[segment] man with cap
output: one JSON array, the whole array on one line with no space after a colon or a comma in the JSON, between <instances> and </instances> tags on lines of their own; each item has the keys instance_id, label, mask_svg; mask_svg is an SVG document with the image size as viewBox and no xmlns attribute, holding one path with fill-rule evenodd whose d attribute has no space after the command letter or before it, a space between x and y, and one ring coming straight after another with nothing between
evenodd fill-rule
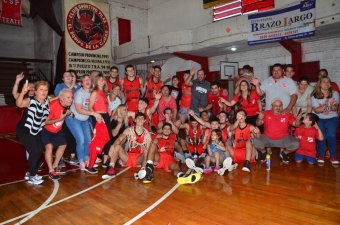
<instances>
[{"instance_id":1,"label":"man with cap","mask_svg":"<svg viewBox=\"0 0 340 225\"><path fill-rule=\"evenodd\" d=\"M291 125L297 127L299 127L301 123L301 112L295 118L292 114L283 112L283 104L281 98L274 98L271 103L271 110L266 110L262 113L260 112L256 122L257 127L264 124L264 131L262 136L258 139L253 139L253 143L256 148L262 153L261 161L265 161L266 156L266 152L265 148L268 147L284 148L286 149L279 154L281 158L284 163L289 163L289 159L288 154L297 150L299 146L299 141L288 133L289 127Z\"/></svg>"}]
</instances>

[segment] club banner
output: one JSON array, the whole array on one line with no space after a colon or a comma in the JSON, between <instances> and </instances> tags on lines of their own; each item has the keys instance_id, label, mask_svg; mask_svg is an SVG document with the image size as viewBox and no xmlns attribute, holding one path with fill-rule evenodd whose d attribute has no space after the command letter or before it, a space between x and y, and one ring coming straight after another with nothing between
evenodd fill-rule
<instances>
[{"instance_id":1,"label":"club banner","mask_svg":"<svg viewBox=\"0 0 340 225\"><path fill-rule=\"evenodd\" d=\"M309 0L300 2L300 4L292 6L288 8L262 13L251 15L248 16L248 45L252 45L264 43L282 41L284 40L301 38L315 35L315 21L316 17L315 12L315 0Z\"/></svg>"},{"instance_id":2,"label":"club banner","mask_svg":"<svg viewBox=\"0 0 340 225\"><path fill-rule=\"evenodd\" d=\"M64 2L65 27L67 31L65 31L66 69L71 69L76 71L79 76L90 73L93 70L100 71L103 75L108 76L111 63L111 50L110 29L109 4L88 0L65 0Z\"/></svg>"},{"instance_id":3,"label":"club banner","mask_svg":"<svg viewBox=\"0 0 340 225\"><path fill-rule=\"evenodd\" d=\"M16 26L22 26L21 7L22 0L3 0L1 1L2 7L2 9L0 19L0 23L3 23Z\"/></svg>"}]
</instances>

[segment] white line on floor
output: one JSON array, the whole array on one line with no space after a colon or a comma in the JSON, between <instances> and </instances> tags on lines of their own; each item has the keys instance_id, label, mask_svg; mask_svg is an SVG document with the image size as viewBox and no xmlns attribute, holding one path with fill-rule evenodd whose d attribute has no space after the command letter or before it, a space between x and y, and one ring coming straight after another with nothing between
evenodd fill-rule
<instances>
[{"instance_id":1,"label":"white line on floor","mask_svg":"<svg viewBox=\"0 0 340 225\"><path fill-rule=\"evenodd\" d=\"M37 209L32 212L26 217L20 221L16 223L16 225L20 225L24 223L30 219L37 214L46 207L47 204L51 202L58 192L59 188L59 183L58 181L54 181L54 188L52 193L48 199Z\"/></svg>"},{"instance_id":2,"label":"white line on floor","mask_svg":"<svg viewBox=\"0 0 340 225\"><path fill-rule=\"evenodd\" d=\"M77 196L83 193L101 185L116 177L120 175L132 167L128 167L118 173L117 174L117 175L113 177L102 181L103 182L97 183L97 184L90 187L72 195L58 201L46 206L39 211L41 211L45 209L60 203L69 199ZM32 211L22 215L0 223L0 225L6 224L22 218L35 211Z\"/></svg>"},{"instance_id":3,"label":"white line on floor","mask_svg":"<svg viewBox=\"0 0 340 225\"><path fill-rule=\"evenodd\" d=\"M176 184L173 188L169 190L169 191L153 204L149 207L133 218L124 224L125 225L129 225L135 222L142 217L147 213L149 212L163 201L173 193L179 186L179 184ZM185 173L188 174L191 172L191 169L190 169Z\"/></svg>"}]
</instances>

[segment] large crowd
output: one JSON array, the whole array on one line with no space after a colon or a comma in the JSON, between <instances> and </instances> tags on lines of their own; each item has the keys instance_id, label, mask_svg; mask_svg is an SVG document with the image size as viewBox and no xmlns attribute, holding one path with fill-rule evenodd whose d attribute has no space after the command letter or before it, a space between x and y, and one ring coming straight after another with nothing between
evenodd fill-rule
<instances>
[{"instance_id":1,"label":"large crowd","mask_svg":"<svg viewBox=\"0 0 340 225\"><path fill-rule=\"evenodd\" d=\"M311 86L308 75L299 76L296 83L292 78L294 74L294 65L274 64L271 76L261 81L252 74L250 66L244 65L235 84L235 92L233 98L229 98L227 90L220 87L220 82L207 82L205 71L192 69L184 72L184 80L179 87L180 78L169 74L161 81L161 66L152 66L144 80L136 74L134 66L128 64L125 68L126 76L122 79L118 78L119 70L114 65L111 69L109 78L96 71L82 75L79 82L75 71L66 71L63 75L63 83L57 84L54 91L55 98L48 95L49 83L45 81L27 82L23 86L21 92L18 92L19 83L23 81L24 75L18 73L13 89L13 94L17 106L25 109L16 129L17 137L27 150L28 170L24 178L31 184L43 184L43 178L37 174L41 169L44 156L48 167L50 180L59 180L61 174L65 174L65 160L91 174L99 173L97 168L100 163L106 170L101 178L106 179L116 175L116 164L128 167L139 167L139 172L135 174L135 179L142 179L143 183L150 183L153 179L154 170L158 168L172 173L180 184L194 183L200 180L202 174L216 172L221 175L236 169L238 164L242 164L242 171L251 172L251 164L258 160L265 163L267 155L272 154L272 148L278 148L280 157L284 163L289 163L294 154L295 163L300 163L305 160L310 164L318 163L323 164L328 157L332 165L340 164L337 158L337 141L336 137L339 113L339 86L330 80L326 69L320 69L317 83ZM180 163L185 163L194 173L188 174L181 170ZM63 157L67 146L70 152L70 157ZM164 85L170 80L172 85Z\"/></svg>"}]
</instances>

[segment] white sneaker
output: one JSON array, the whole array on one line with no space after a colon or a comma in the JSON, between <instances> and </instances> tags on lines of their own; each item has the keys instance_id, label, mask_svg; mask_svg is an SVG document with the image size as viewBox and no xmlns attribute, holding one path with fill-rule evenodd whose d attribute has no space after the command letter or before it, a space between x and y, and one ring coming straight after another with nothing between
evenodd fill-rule
<instances>
[{"instance_id":1,"label":"white sneaker","mask_svg":"<svg viewBox=\"0 0 340 225\"><path fill-rule=\"evenodd\" d=\"M232 163L232 159L231 157L227 157L223 162L223 167L221 168L217 171L219 175L223 175L225 172L227 170L231 167Z\"/></svg>"},{"instance_id":2,"label":"white sneaker","mask_svg":"<svg viewBox=\"0 0 340 225\"><path fill-rule=\"evenodd\" d=\"M95 163L101 163L103 161L98 157L97 156Z\"/></svg>"},{"instance_id":3,"label":"white sneaker","mask_svg":"<svg viewBox=\"0 0 340 225\"><path fill-rule=\"evenodd\" d=\"M175 158L179 160L180 161L182 162L180 163L185 163L185 158L184 154L176 152L175 151L174 157L175 155Z\"/></svg>"},{"instance_id":4,"label":"white sneaker","mask_svg":"<svg viewBox=\"0 0 340 225\"><path fill-rule=\"evenodd\" d=\"M27 180L31 179L30 178L30 176L29 172L26 172L24 179Z\"/></svg>"},{"instance_id":5,"label":"white sneaker","mask_svg":"<svg viewBox=\"0 0 340 225\"><path fill-rule=\"evenodd\" d=\"M136 179L143 179L146 175L146 170L145 169L141 169L138 173L134 173L135 180Z\"/></svg>"},{"instance_id":6,"label":"white sneaker","mask_svg":"<svg viewBox=\"0 0 340 225\"><path fill-rule=\"evenodd\" d=\"M235 163L231 165L228 169L229 173L230 172L234 170L239 166L237 165L239 164Z\"/></svg>"},{"instance_id":7,"label":"white sneaker","mask_svg":"<svg viewBox=\"0 0 340 225\"><path fill-rule=\"evenodd\" d=\"M29 185L30 184L38 185L44 182L44 180L42 180L42 177L37 175L33 176L35 177L31 177L28 181Z\"/></svg>"},{"instance_id":8,"label":"white sneaker","mask_svg":"<svg viewBox=\"0 0 340 225\"><path fill-rule=\"evenodd\" d=\"M93 167L93 168L97 168L98 166L98 164L94 164Z\"/></svg>"},{"instance_id":9,"label":"white sneaker","mask_svg":"<svg viewBox=\"0 0 340 225\"><path fill-rule=\"evenodd\" d=\"M185 160L185 162L188 168L196 171L196 173L203 174L203 169L199 167L196 166L194 161L192 159L188 158Z\"/></svg>"}]
</instances>

